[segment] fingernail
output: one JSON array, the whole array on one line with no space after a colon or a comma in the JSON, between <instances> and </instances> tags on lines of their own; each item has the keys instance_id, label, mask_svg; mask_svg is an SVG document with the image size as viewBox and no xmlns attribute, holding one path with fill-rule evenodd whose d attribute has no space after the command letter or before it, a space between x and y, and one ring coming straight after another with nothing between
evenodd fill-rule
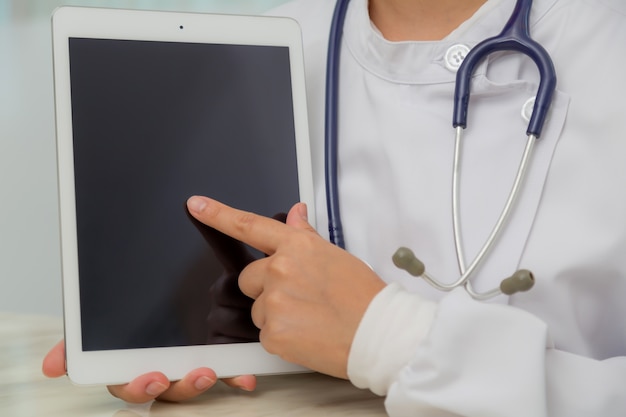
<instances>
[{"instance_id":1,"label":"fingernail","mask_svg":"<svg viewBox=\"0 0 626 417\"><path fill-rule=\"evenodd\" d=\"M149 396L156 397L164 392L167 388L167 386L159 382L151 382L146 388L146 392Z\"/></svg>"},{"instance_id":2,"label":"fingernail","mask_svg":"<svg viewBox=\"0 0 626 417\"><path fill-rule=\"evenodd\" d=\"M188 207L190 211L198 213L202 212L205 208L207 204L204 198L196 196L194 196L188 199Z\"/></svg>"},{"instance_id":3,"label":"fingernail","mask_svg":"<svg viewBox=\"0 0 626 417\"><path fill-rule=\"evenodd\" d=\"M199 391L203 391L215 384L215 380L210 378L206 376L204 376L197 379L194 384L195 388Z\"/></svg>"},{"instance_id":4,"label":"fingernail","mask_svg":"<svg viewBox=\"0 0 626 417\"><path fill-rule=\"evenodd\" d=\"M308 221L308 208L306 204L305 203L301 203L298 207L298 213L303 220Z\"/></svg>"}]
</instances>

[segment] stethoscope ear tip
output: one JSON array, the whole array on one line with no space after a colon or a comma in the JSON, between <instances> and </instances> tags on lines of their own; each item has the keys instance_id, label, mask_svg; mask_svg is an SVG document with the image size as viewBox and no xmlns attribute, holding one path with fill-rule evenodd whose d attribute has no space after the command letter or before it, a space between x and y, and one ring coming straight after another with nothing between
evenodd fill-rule
<instances>
[{"instance_id":1,"label":"stethoscope ear tip","mask_svg":"<svg viewBox=\"0 0 626 417\"><path fill-rule=\"evenodd\" d=\"M512 295L518 292L522 292L530 290L534 285L535 279L533 274L530 270L522 269L517 271L511 276L503 280L500 285L500 289L503 294L508 295Z\"/></svg>"},{"instance_id":2,"label":"stethoscope ear tip","mask_svg":"<svg viewBox=\"0 0 626 417\"><path fill-rule=\"evenodd\" d=\"M423 263L416 257L411 249L404 247L400 247L394 254L392 258L394 265L399 268L405 270L410 274L417 277L423 275L425 271L425 267Z\"/></svg>"}]
</instances>

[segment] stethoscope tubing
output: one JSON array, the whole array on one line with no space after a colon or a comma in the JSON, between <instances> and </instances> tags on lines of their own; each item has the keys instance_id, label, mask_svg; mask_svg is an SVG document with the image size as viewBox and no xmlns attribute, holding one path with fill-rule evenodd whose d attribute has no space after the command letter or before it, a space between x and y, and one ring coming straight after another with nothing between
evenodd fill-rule
<instances>
[{"instance_id":1,"label":"stethoscope tubing","mask_svg":"<svg viewBox=\"0 0 626 417\"><path fill-rule=\"evenodd\" d=\"M529 23L532 0L517 0L514 10L501 33L497 36L486 39L475 46L466 56L457 73L454 96L453 126L456 130L453 171L452 200L454 244L461 276L449 285L437 280L424 271L422 263L407 248L400 248L398 252L411 255L405 260L394 257L394 263L405 270L407 265L420 271L419 275L437 289L448 292L462 285L474 299L487 299L502 293L511 294L518 291L525 291L533 286L534 278L528 270L520 270L502 282L501 287L482 293L474 291L469 279L490 251L509 218L518 196L528 169L535 142L541 135L553 97L556 86L556 72L548 52L530 37ZM476 66L491 53L505 50L518 52L531 58L539 70L540 82L533 110L527 130L527 142L510 192L499 217L482 247L469 266L466 265L461 236L459 192L461 141L462 132L466 127L472 74ZM345 249L345 242L339 202L338 171L339 88L341 42L349 0L338 0L333 15L328 47L326 82L325 135L325 172L329 238L332 243ZM505 282L517 281L522 274L520 289L509 291L510 285L506 284L507 289L503 290Z\"/></svg>"},{"instance_id":2,"label":"stethoscope tubing","mask_svg":"<svg viewBox=\"0 0 626 417\"><path fill-rule=\"evenodd\" d=\"M325 115L325 173L329 236L330 241L341 248L345 249L345 243L340 211L338 179L338 165L339 89L340 54L343 31L349 0L338 0L332 19L327 57L326 92Z\"/></svg>"},{"instance_id":3,"label":"stethoscope tubing","mask_svg":"<svg viewBox=\"0 0 626 417\"><path fill-rule=\"evenodd\" d=\"M453 126L466 128L467 124L467 116L470 97L470 91L471 77L476 66L489 55L498 51L515 51L530 57L538 68L540 76L540 84L538 89L532 114L527 129L527 135L533 135L540 138L553 97L557 81L556 70L548 52L537 42L531 38L529 28L530 14L532 6L532 0L518 0L510 17L500 34L484 40L471 49L463 61L457 73L454 98Z\"/></svg>"}]
</instances>

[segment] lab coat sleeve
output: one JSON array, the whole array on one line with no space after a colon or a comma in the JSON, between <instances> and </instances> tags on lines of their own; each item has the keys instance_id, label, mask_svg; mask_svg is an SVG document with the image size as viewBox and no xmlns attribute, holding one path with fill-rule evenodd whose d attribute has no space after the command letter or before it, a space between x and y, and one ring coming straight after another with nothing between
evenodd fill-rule
<instances>
[{"instance_id":1,"label":"lab coat sleeve","mask_svg":"<svg viewBox=\"0 0 626 417\"><path fill-rule=\"evenodd\" d=\"M399 350L406 347L399 343L394 353L388 346L394 346L395 335L387 331L381 334L381 328L401 330L401 322L410 323L416 319L407 309L393 317L393 324L375 321L389 318L379 303L372 303L357 332L350 355L348 372L352 381L362 387L364 381L381 395L387 390L386 408L390 416L468 416L485 417L496 416L571 417L584 416L623 417L626 413L626 358L622 357L602 361L598 361L557 350L551 345L546 324L528 312L509 306L475 301L462 290L457 290L440 300L426 336L415 338L418 342L404 366L398 370L382 371L388 359L392 370L397 357L407 357ZM365 379L361 374L355 382L352 372L372 365L361 361L376 354L363 354L367 342L382 347L378 340L384 337L387 341L379 352L382 357ZM382 298L387 297L388 308L395 304L394 297L402 297L402 291L396 291L395 296L381 293ZM399 341L407 338L401 334Z\"/></svg>"},{"instance_id":2,"label":"lab coat sleeve","mask_svg":"<svg viewBox=\"0 0 626 417\"><path fill-rule=\"evenodd\" d=\"M353 341L348 363L348 375L352 383L359 388L368 388L373 392L379 395L386 395L389 387L396 378L398 373L412 357L413 353L425 337L432 323L436 307L436 303L424 300L420 295L404 292L399 284L395 283L389 285L374 298L362 319ZM403 320L395 320L400 316Z\"/></svg>"}]
</instances>

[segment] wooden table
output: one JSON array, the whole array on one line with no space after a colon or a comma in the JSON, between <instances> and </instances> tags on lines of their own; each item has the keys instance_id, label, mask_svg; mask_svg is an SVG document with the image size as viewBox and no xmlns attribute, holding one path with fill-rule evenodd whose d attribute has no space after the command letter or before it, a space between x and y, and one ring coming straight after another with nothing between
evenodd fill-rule
<instances>
[{"instance_id":1,"label":"wooden table","mask_svg":"<svg viewBox=\"0 0 626 417\"><path fill-rule=\"evenodd\" d=\"M48 379L41 374L41 360L50 347L62 338L62 323L59 318L5 313L0 313L0 416L13 417L55 416L70 417L78 416L82 417L103 416L110 417L165 416L171 417L186 416L238 416L242 417L263 416L386 416L382 398L352 386L349 382L314 373L291 375L259 377L256 392L249 393L230 388L220 383L198 398L184 403L175 404L158 402L137 406L129 405L111 396L104 387L86 387L72 385L68 378Z\"/></svg>"}]
</instances>

